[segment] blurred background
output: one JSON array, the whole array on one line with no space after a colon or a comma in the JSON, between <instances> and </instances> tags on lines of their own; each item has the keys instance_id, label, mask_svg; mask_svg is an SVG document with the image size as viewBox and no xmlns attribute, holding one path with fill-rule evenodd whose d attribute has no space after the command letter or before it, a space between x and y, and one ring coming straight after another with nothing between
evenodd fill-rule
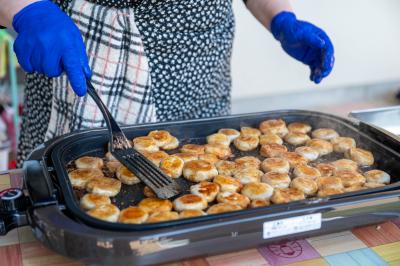
<instances>
[{"instance_id":1,"label":"blurred background","mask_svg":"<svg viewBox=\"0 0 400 266\"><path fill-rule=\"evenodd\" d=\"M232 94L232 113L241 113L279 109L306 109L317 110L345 116L352 110L398 105L397 95L400 89L400 0L311 0L291 1L298 18L312 22L326 31L334 43L336 61L333 73L318 86L309 81L309 69L286 55L272 35L256 21L248 11L241 0L233 0L236 22L236 34L232 62L233 89ZM0 29L0 171L15 166L16 141L18 133L19 115L23 101L24 75L17 63L12 50L12 33Z\"/></svg>"},{"instance_id":2,"label":"blurred background","mask_svg":"<svg viewBox=\"0 0 400 266\"><path fill-rule=\"evenodd\" d=\"M400 84L400 0L353 0L349 1L341 0L302 0L291 2L298 18L312 22L326 31L331 38L335 48L335 54L336 60L334 69L330 76L319 85L315 85L308 80L309 70L305 65L300 64L285 54L279 45L261 24L253 18L241 1L233 1L236 18L236 32L233 56L233 112L238 113L271 109L299 108L306 109L316 109L344 114L352 108L363 108L397 104L395 96Z\"/></svg>"}]
</instances>

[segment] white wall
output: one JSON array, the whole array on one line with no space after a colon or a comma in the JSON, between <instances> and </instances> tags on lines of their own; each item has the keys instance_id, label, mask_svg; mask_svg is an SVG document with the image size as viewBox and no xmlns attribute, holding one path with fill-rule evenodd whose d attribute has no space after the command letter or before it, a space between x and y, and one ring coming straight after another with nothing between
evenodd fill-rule
<instances>
[{"instance_id":1,"label":"white wall","mask_svg":"<svg viewBox=\"0 0 400 266\"><path fill-rule=\"evenodd\" d=\"M287 56L270 34L256 21L244 6L241 0L233 0L236 19L236 36L233 55L233 99L300 91L368 83L400 79L400 0L304 0L292 1L296 13L299 18L312 22L326 31L334 43L336 62L334 72L318 86L313 85L308 79L309 71L307 67Z\"/></svg>"}]
</instances>

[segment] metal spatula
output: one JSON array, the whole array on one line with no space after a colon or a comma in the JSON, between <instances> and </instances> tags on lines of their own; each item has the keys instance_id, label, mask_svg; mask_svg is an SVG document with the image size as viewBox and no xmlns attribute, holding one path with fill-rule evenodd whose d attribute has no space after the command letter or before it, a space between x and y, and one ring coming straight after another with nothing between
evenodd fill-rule
<instances>
[{"instance_id":1,"label":"metal spatula","mask_svg":"<svg viewBox=\"0 0 400 266\"><path fill-rule=\"evenodd\" d=\"M89 80L87 80L88 93L93 99L102 112L108 128L110 136L110 151L115 158L119 161L155 192L159 198L168 199L180 193L180 188L177 182L165 174L144 156L132 147L130 143L97 93L95 89Z\"/></svg>"}]
</instances>

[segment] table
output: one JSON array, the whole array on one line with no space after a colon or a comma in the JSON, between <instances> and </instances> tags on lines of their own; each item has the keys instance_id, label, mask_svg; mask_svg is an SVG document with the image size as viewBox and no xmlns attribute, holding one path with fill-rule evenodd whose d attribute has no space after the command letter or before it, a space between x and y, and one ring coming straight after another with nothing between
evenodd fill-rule
<instances>
[{"instance_id":1,"label":"table","mask_svg":"<svg viewBox=\"0 0 400 266\"><path fill-rule=\"evenodd\" d=\"M274 266L284 265L301 266L322 266L326 265L351 266L400 265L400 219L381 224L358 228L352 230L295 241L283 242L272 245L267 245L252 249L209 257L198 258L167 264L169 266L218 266L222 265L237 266L265 266L269 265ZM82 264L56 254L43 246L35 240L28 226L12 230L6 237L0 237L0 266L28 265L32 266L63 265L73 266ZM14 178L8 174L1 174L0 179L0 190L17 186L18 178Z\"/></svg>"}]
</instances>

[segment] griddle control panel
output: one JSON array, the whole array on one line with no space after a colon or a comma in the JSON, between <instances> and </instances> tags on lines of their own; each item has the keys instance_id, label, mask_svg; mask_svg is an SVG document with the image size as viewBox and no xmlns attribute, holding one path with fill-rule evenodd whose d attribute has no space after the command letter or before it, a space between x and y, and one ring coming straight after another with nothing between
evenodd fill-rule
<instances>
[{"instance_id":1,"label":"griddle control panel","mask_svg":"<svg viewBox=\"0 0 400 266\"><path fill-rule=\"evenodd\" d=\"M5 235L9 231L13 229L26 223L26 216L25 212L27 208L27 199L23 193L22 189L14 188L10 188L0 192L0 235Z\"/></svg>"}]
</instances>

